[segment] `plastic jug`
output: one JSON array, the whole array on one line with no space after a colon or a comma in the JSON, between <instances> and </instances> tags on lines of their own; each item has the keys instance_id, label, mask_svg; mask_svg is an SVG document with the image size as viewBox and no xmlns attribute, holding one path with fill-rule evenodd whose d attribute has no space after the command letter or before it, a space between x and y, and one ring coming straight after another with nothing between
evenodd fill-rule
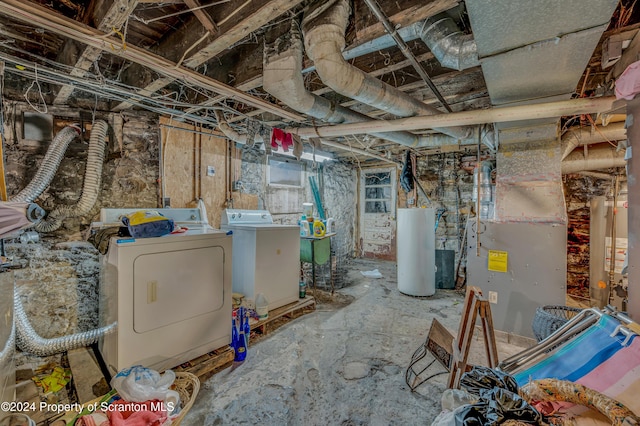
<instances>
[{"instance_id":1,"label":"plastic jug","mask_svg":"<svg viewBox=\"0 0 640 426\"><path fill-rule=\"evenodd\" d=\"M329 234L336 232L335 227L335 219L333 218L330 218L326 219L326 233Z\"/></svg>"},{"instance_id":2,"label":"plastic jug","mask_svg":"<svg viewBox=\"0 0 640 426\"><path fill-rule=\"evenodd\" d=\"M315 220L313 224L313 233L314 237L320 237L324 236L326 232L326 228L324 224L321 220Z\"/></svg>"},{"instance_id":3,"label":"plastic jug","mask_svg":"<svg viewBox=\"0 0 640 426\"><path fill-rule=\"evenodd\" d=\"M265 319L268 318L268 314L269 310L268 305L268 301L265 296L261 293L257 293L255 301L256 312L258 316L259 320Z\"/></svg>"},{"instance_id":4,"label":"plastic jug","mask_svg":"<svg viewBox=\"0 0 640 426\"><path fill-rule=\"evenodd\" d=\"M300 235L301 237L305 237L309 235L309 231L308 222L306 221L306 217L303 215L301 220L299 222L300 231Z\"/></svg>"},{"instance_id":5,"label":"plastic jug","mask_svg":"<svg viewBox=\"0 0 640 426\"><path fill-rule=\"evenodd\" d=\"M314 207L313 203L303 203L303 215L309 217L313 216L313 207Z\"/></svg>"}]
</instances>

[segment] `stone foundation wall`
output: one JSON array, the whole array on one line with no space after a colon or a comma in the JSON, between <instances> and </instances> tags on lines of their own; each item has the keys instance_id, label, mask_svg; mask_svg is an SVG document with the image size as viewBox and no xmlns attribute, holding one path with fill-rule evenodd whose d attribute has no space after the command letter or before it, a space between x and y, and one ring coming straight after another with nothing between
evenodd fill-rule
<instances>
[{"instance_id":1,"label":"stone foundation wall","mask_svg":"<svg viewBox=\"0 0 640 426\"><path fill-rule=\"evenodd\" d=\"M47 338L66 335L97 327L99 264L99 252L87 241L90 223L99 219L100 207L157 207L159 198L159 138L157 117L148 113L123 114L116 117L98 112L96 116L110 123L110 136L102 172L102 182L98 200L88 216L66 219L60 229L49 234L40 234L38 243L21 244L19 238L6 239L6 253L19 268L13 270L17 289L21 292L23 305L33 327L40 336ZM21 113L28 110L26 105L19 103L7 103L5 113L5 127L7 136L4 147L7 188L9 197L16 194L30 182L41 164L50 142L27 141L21 138ZM59 205L75 205L81 195L87 155L88 143L77 139L71 143L50 185L34 202L49 211ZM80 112L62 108L50 107L49 111L58 121L81 121Z\"/></svg>"},{"instance_id":2,"label":"stone foundation wall","mask_svg":"<svg viewBox=\"0 0 640 426\"><path fill-rule=\"evenodd\" d=\"M351 165L338 162L326 162L318 169L314 169L311 162L305 162L301 188L293 187L276 187L268 185L267 176L267 168L265 154L256 150L243 150L242 155L242 162L241 179L247 193L258 195L258 209L267 208L273 216L275 222L285 224L296 224L302 214L302 202L315 202L309 183L309 176L315 176L321 195L326 215L335 219L337 235L332 239L332 247L335 252L343 256L353 257L354 249L354 237L356 216L357 190L357 177L356 172Z\"/></svg>"},{"instance_id":3,"label":"stone foundation wall","mask_svg":"<svg viewBox=\"0 0 640 426\"><path fill-rule=\"evenodd\" d=\"M436 230L436 249L455 250L458 257L459 247L463 237L467 219L475 210L475 204L472 200L473 182L472 167L469 167L469 158L465 157L463 153L446 153L441 154L418 157L415 173L421 186L427 194L429 200L427 200L418 188L418 206L425 206L437 209L444 209ZM409 207L407 195L399 185L399 208Z\"/></svg>"}]
</instances>

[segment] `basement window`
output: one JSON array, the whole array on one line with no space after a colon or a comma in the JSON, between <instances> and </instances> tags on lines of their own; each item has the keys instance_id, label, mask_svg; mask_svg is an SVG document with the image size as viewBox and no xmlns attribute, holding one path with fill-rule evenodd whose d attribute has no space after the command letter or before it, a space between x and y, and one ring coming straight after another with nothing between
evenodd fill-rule
<instances>
[{"instance_id":1,"label":"basement window","mask_svg":"<svg viewBox=\"0 0 640 426\"><path fill-rule=\"evenodd\" d=\"M279 186L302 187L302 181L303 163L293 160L269 156L268 159L267 177L269 186Z\"/></svg>"}]
</instances>

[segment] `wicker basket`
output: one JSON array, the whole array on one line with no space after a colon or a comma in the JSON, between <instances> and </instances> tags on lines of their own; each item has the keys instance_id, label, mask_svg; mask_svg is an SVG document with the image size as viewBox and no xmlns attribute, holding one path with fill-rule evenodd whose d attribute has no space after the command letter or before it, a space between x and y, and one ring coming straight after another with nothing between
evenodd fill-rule
<instances>
[{"instance_id":1,"label":"wicker basket","mask_svg":"<svg viewBox=\"0 0 640 426\"><path fill-rule=\"evenodd\" d=\"M180 394L181 410L177 416L171 420L171 426L179 426L183 418L192 406L196 398L200 388L200 382L197 376L191 373L185 372L175 372L176 378L171 388Z\"/></svg>"},{"instance_id":2,"label":"wicker basket","mask_svg":"<svg viewBox=\"0 0 640 426\"><path fill-rule=\"evenodd\" d=\"M180 399L180 411L176 417L170 417L162 426L179 426L182 420L192 406L196 398L200 388L200 382L197 376L191 373L185 372L175 372L175 380L171 387L171 389L179 393ZM91 413L85 409L82 413L70 412L63 418L70 425L75 425L77 419L83 415ZM118 393L113 389L111 392L103 396L87 402L85 405L100 404L109 400Z\"/></svg>"},{"instance_id":3,"label":"wicker basket","mask_svg":"<svg viewBox=\"0 0 640 426\"><path fill-rule=\"evenodd\" d=\"M564 306L547 305L536 309L536 313L534 317L532 325L533 333L539 343L561 327L583 309Z\"/></svg>"},{"instance_id":4,"label":"wicker basket","mask_svg":"<svg viewBox=\"0 0 640 426\"><path fill-rule=\"evenodd\" d=\"M632 425L639 424L640 418L622 403L599 392L579 384L568 381L553 379L542 379L532 381L520 388L519 393L527 402L532 403L542 401L556 401L567 402L583 406L599 412L608 418L613 426Z\"/></svg>"}]
</instances>

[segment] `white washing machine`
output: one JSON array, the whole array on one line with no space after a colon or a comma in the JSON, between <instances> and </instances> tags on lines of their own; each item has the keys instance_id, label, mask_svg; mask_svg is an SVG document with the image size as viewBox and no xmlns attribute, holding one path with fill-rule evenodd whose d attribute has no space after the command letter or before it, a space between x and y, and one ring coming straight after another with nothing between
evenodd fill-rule
<instances>
[{"instance_id":1,"label":"white washing machine","mask_svg":"<svg viewBox=\"0 0 640 426\"><path fill-rule=\"evenodd\" d=\"M221 229L233 231L233 291L244 294L246 298L255 300L255 296L261 293L267 298L270 310L298 301L299 295L300 265L300 228L296 225L286 225L274 224L271 214L265 210L252 210L226 209L221 220Z\"/></svg>"},{"instance_id":2,"label":"white washing machine","mask_svg":"<svg viewBox=\"0 0 640 426\"><path fill-rule=\"evenodd\" d=\"M104 336L99 345L101 353L109 369L114 373L124 368L138 364L160 371L167 369L229 344L231 340L232 286L232 238L223 231L215 230L201 220L199 209L155 209L189 230L183 233L153 238L136 239L113 237L103 263L100 298L100 326L117 322L117 332ZM104 209L101 214L102 224L119 223L120 215L137 209Z\"/></svg>"}]
</instances>

